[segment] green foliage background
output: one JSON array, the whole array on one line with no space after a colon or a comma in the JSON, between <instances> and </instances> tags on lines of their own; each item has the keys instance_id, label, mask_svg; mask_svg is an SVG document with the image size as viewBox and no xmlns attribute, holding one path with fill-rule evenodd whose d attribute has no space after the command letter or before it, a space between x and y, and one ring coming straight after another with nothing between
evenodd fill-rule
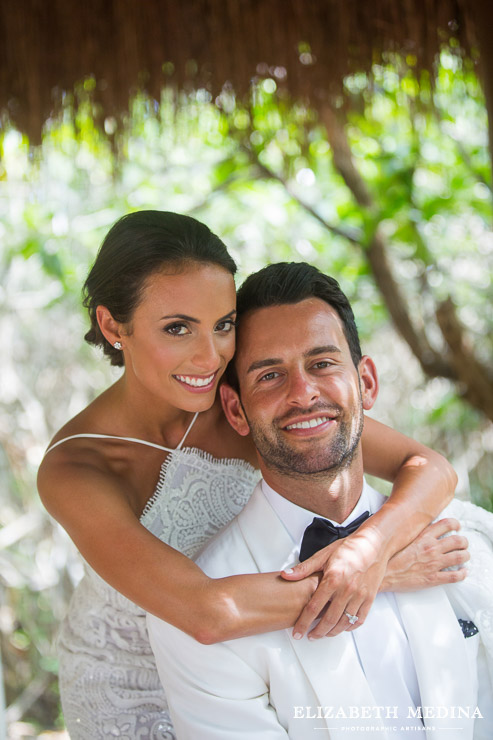
<instances>
[{"instance_id":1,"label":"green foliage background","mask_svg":"<svg viewBox=\"0 0 493 740\"><path fill-rule=\"evenodd\" d=\"M106 118L102 134L90 93L96 82L90 78L74 93L80 104L74 124L70 95L62 119L48 122L40 149L31 152L27 139L4 123L0 129L0 326L2 342L0 357L0 469L4 491L0 503L0 630L11 737L34 736L44 728L63 727L58 707L53 639L74 584L81 576L81 564L67 536L46 516L36 496L35 473L46 446L54 431L118 376L97 353L83 343L86 321L80 305L80 288L105 232L118 217L134 209L155 208L191 214L205 222L224 239L240 266L240 279L268 262L306 259L337 278L353 304L365 351L376 359L383 391L372 415L448 455L460 475L459 493L491 509L493 432L491 422L461 398L461 389L444 378L427 379L410 350L393 328L366 255L377 224L383 230L397 281L407 298L410 312L426 325L436 303L451 295L478 358L491 365L493 313L491 298L493 251L491 181L484 100L474 71L463 66L460 57L443 53L433 86L425 76L419 80L398 58L374 69L371 81L364 74L350 78L336 108L344 115L352 156L372 198L373 208L361 208L335 167L326 133L311 110L279 93L274 75L257 85L249 106L239 104L228 88L213 102L205 89L178 96L166 88L159 103L141 95L134 98L124 127ZM440 339L429 324L430 339L440 350Z\"/></svg>"}]
</instances>

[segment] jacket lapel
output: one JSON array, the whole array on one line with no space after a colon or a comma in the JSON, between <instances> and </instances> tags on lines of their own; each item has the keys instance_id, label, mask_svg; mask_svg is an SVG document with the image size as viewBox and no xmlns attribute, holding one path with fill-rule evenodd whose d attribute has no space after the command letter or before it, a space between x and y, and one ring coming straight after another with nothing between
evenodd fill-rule
<instances>
[{"instance_id":1,"label":"jacket lapel","mask_svg":"<svg viewBox=\"0 0 493 740\"><path fill-rule=\"evenodd\" d=\"M464 638L456 616L444 591L440 586L419 591L404 593L395 593L396 599L409 642L416 670L420 692L422 712L424 707L429 707L434 716L424 719L425 726L432 726L456 731L461 727L461 740L468 740L473 737L473 720L465 718L458 719L437 717L439 707L448 709L450 714L452 707L470 707L471 715L476 704L476 698L474 688L476 682L471 673ZM386 499L365 483L370 503L371 513L377 511Z\"/></svg>"},{"instance_id":2,"label":"jacket lapel","mask_svg":"<svg viewBox=\"0 0 493 740\"><path fill-rule=\"evenodd\" d=\"M472 675L466 651L465 641L456 616L442 588L437 587L409 593L396 593L396 598L412 652L419 684L422 708L430 707L433 715L427 719L423 708L423 716L426 727L432 725L441 729L461 730L461 740L468 740L473 737L473 720L466 718L439 717L439 708L445 708L451 714L451 708L469 707L471 715L476 704L476 698L474 688L476 681Z\"/></svg>"},{"instance_id":3,"label":"jacket lapel","mask_svg":"<svg viewBox=\"0 0 493 740\"><path fill-rule=\"evenodd\" d=\"M301 640L294 640L289 629L288 636L293 648L317 697L319 706L326 710L331 709L334 717L318 721L320 725L325 722L331 740L348 740L348 725L357 725L361 727L380 725L371 711L377 704L364 675L356 653L353 640L349 633L342 633L335 637L329 637L311 641L305 637ZM382 740L387 736L376 729L370 733L373 740ZM352 706L359 714L356 719L348 717ZM370 712L371 717L365 718L362 714L366 707ZM337 716L338 710L343 710L343 716ZM361 737L358 733L351 737ZM368 732L362 731L367 736Z\"/></svg>"},{"instance_id":4,"label":"jacket lapel","mask_svg":"<svg viewBox=\"0 0 493 740\"><path fill-rule=\"evenodd\" d=\"M473 719L437 718L438 708L470 707L472 712L477 701L461 629L443 589L437 588L408 593L396 593L396 598L412 651L419 683L422 707L430 707L435 716L424 720L425 725L457 731L461 727L461 740L470 740L473 736ZM376 703L362 670L350 634L343 633L336 637L313 641L307 639L293 640L290 629L285 632L297 656L322 708L349 708L374 707ZM276 571L296 564L298 548L264 496L259 483L250 500L238 517L238 523L245 541L260 572ZM318 720L326 723L331 740L347 740L347 718ZM378 510L385 499L368 485L367 489L372 514ZM384 734L372 731L372 740L383 740ZM359 716L356 723L362 727L366 722ZM375 717L365 721L372 726L376 724Z\"/></svg>"},{"instance_id":5,"label":"jacket lapel","mask_svg":"<svg viewBox=\"0 0 493 740\"><path fill-rule=\"evenodd\" d=\"M347 711L351 707L373 707L376 703L359 663L351 636L346 632L336 637L312 641L305 638L295 641L292 636L292 629L287 629L286 633L293 649L318 700L318 705L324 709L332 707L335 713L340 706ZM260 572L277 571L297 563L298 548L264 496L259 483L246 506L238 517L238 523L245 541ZM347 740L348 718L331 719L318 719L317 725L326 724L331 740ZM357 724L361 726L365 724L376 725L375 718L365 720L358 717ZM384 740L384 733L372 732L372 740Z\"/></svg>"},{"instance_id":6,"label":"jacket lapel","mask_svg":"<svg viewBox=\"0 0 493 740\"><path fill-rule=\"evenodd\" d=\"M254 490L250 499L238 516L237 521L243 537L258 568L259 572L268 572L281 570L292 565L297 562L296 557L297 546L268 502L262 492L260 482Z\"/></svg>"}]
</instances>

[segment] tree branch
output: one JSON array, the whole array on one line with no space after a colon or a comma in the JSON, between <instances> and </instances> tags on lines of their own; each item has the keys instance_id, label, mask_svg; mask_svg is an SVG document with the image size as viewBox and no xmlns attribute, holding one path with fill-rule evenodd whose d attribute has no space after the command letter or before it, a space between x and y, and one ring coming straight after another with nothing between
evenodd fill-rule
<instances>
[{"instance_id":1,"label":"tree branch","mask_svg":"<svg viewBox=\"0 0 493 740\"><path fill-rule=\"evenodd\" d=\"M24 690L10 706L6 710L6 720L8 724L21 720L32 706L44 693L54 678L52 674L46 672L31 681Z\"/></svg>"},{"instance_id":2,"label":"tree branch","mask_svg":"<svg viewBox=\"0 0 493 740\"><path fill-rule=\"evenodd\" d=\"M457 317L456 308L450 297L438 306L436 312L436 317L442 333L450 351L450 359L458 378L464 389L462 394L472 405L480 410L493 420L493 374L476 357L473 348L464 333L464 328Z\"/></svg>"},{"instance_id":3,"label":"tree branch","mask_svg":"<svg viewBox=\"0 0 493 740\"><path fill-rule=\"evenodd\" d=\"M328 139L332 149L334 165L353 195L357 203L364 209L374 215L377 225L365 251L377 285L383 297L392 319L398 331L408 344L420 363L425 373L431 377L442 376L456 380L456 375L449 363L432 349L426 337L423 327L419 327L411 318L407 302L394 276L388 259L386 241L378 225L378 212L372 197L363 179L354 164L350 147L344 129L333 110L329 106L325 106L322 111L323 121L327 130Z\"/></svg>"},{"instance_id":4,"label":"tree branch","mask_svg":"<svg viewBox=\"0 0 493 740\"><path fill-rule=\"evenodd\" d=\"M330 223L323 218L314 208L304 201L298 195L284 178L271 170L259 160L256 152L246 147L242 147L248 154L252 162L262 177L275 180L282 184L284 188L291 198L302 208L314 218L325 228L332 233L346 239L352 243L362 247L363 233L357 228L352 229L340 227Z\"/></svg>"},{"instance_id":5,"label":"tree branch","mask_svg":"<svg viewBox=\"0 0 493 740\"><path fill-rule=\"evenodd\" d=\"M470 173L474 177L476 181L485 185L491 194L492 190L491 185L482 174L475 169L469 154L461 141L449 132L448 134L454 141L460 156ZM435 117L440 128L446 119L440 107L434 101L432 108Z\"/></svg>"}]
</instances>

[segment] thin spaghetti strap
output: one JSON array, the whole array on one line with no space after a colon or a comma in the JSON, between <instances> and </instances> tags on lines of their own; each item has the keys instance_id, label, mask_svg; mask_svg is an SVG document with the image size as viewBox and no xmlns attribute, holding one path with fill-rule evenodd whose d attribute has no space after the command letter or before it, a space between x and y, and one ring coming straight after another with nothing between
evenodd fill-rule
<instances>
[{"instance_id":1,"label":"thin spaghetti strap","mask_svg":"<svg viewBox=\"0 0 493 740\"><path fill-rule=\"evenodd\" d=\"M56 447L67 441L74 439L83 438L106 439L114 439L132 442L163 450L167 452L173 452L173 449L144 440L136 438L101 434L82 433L82 434L71 435L58 441L48 448L45 453L45 456Z\"/></svg>"},{"instance_id":2,"label":"thin spaghetti strap","mask_svg":"<svg viewBox=\"0 0 493 740\"><path fill-rule=\"evenodd\" d=\"M45 453L45 456L52 450L63 443L70 440L82 438L105 439L113 439L137 443L140 444L158 449L171 453L175 450L180 450L193 425L194 424L199 412L196 412L184 435L176 448L169 448L161 445L137 438L93 433L82 433L69 436L58 441L48 448Z\"/></svg>"},{"instance_id":3,"label":"thin spaghetti strap","mask_svg":"<svg viewBox=\"0 0 493 740\"><path fill-rule=\"evenodd\" d=\"M182 447L198 416L199 412L196 412L182 439L179 443L176 448L176 450L180 450Z\"/></svg>"}]
</instances>

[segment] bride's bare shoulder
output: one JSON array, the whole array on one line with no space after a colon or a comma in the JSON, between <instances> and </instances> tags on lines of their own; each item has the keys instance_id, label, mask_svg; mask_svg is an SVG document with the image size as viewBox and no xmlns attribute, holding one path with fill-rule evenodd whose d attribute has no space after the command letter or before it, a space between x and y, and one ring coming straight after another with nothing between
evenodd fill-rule
<instances>
[{"instance_id":1,"label":"bride's bare shoulder","mask_svg":"<svg viewBox=\"0 0 493 740\"><path fill-rule=\"evenodd\" d=\"M112 402L113 390L113 385L99 395L83 409L69 420L58 430L49 443L47 449L49 449L56 445L56 451L65 452L76 449L73 445L66 446L60 442L75 435L94 434L119 434L115 429L115 424L114 403ZM51 452L45 457L45 461L51 459ZM95 443L88 441L89 445L93 445Z\"/></svg>"},{"instance_id":2,"label":"bride's bare shoulder","mask_svg":"<svg viewBox=\"0 0 493 740\"><path fill-rule=\"evenodd\" d=\"M79 481L87 475L91 477L98 473L103 475L111 472L106 453L106 448L100 445L96 439L84 435L112 433L109 420L111 412L106 391L97 398L60 428L48 445L48 451L43 459L38 472L38 487L42 495L46 491L48 495L67 483L76 479Z\"/></svg>"}]
</instances>

